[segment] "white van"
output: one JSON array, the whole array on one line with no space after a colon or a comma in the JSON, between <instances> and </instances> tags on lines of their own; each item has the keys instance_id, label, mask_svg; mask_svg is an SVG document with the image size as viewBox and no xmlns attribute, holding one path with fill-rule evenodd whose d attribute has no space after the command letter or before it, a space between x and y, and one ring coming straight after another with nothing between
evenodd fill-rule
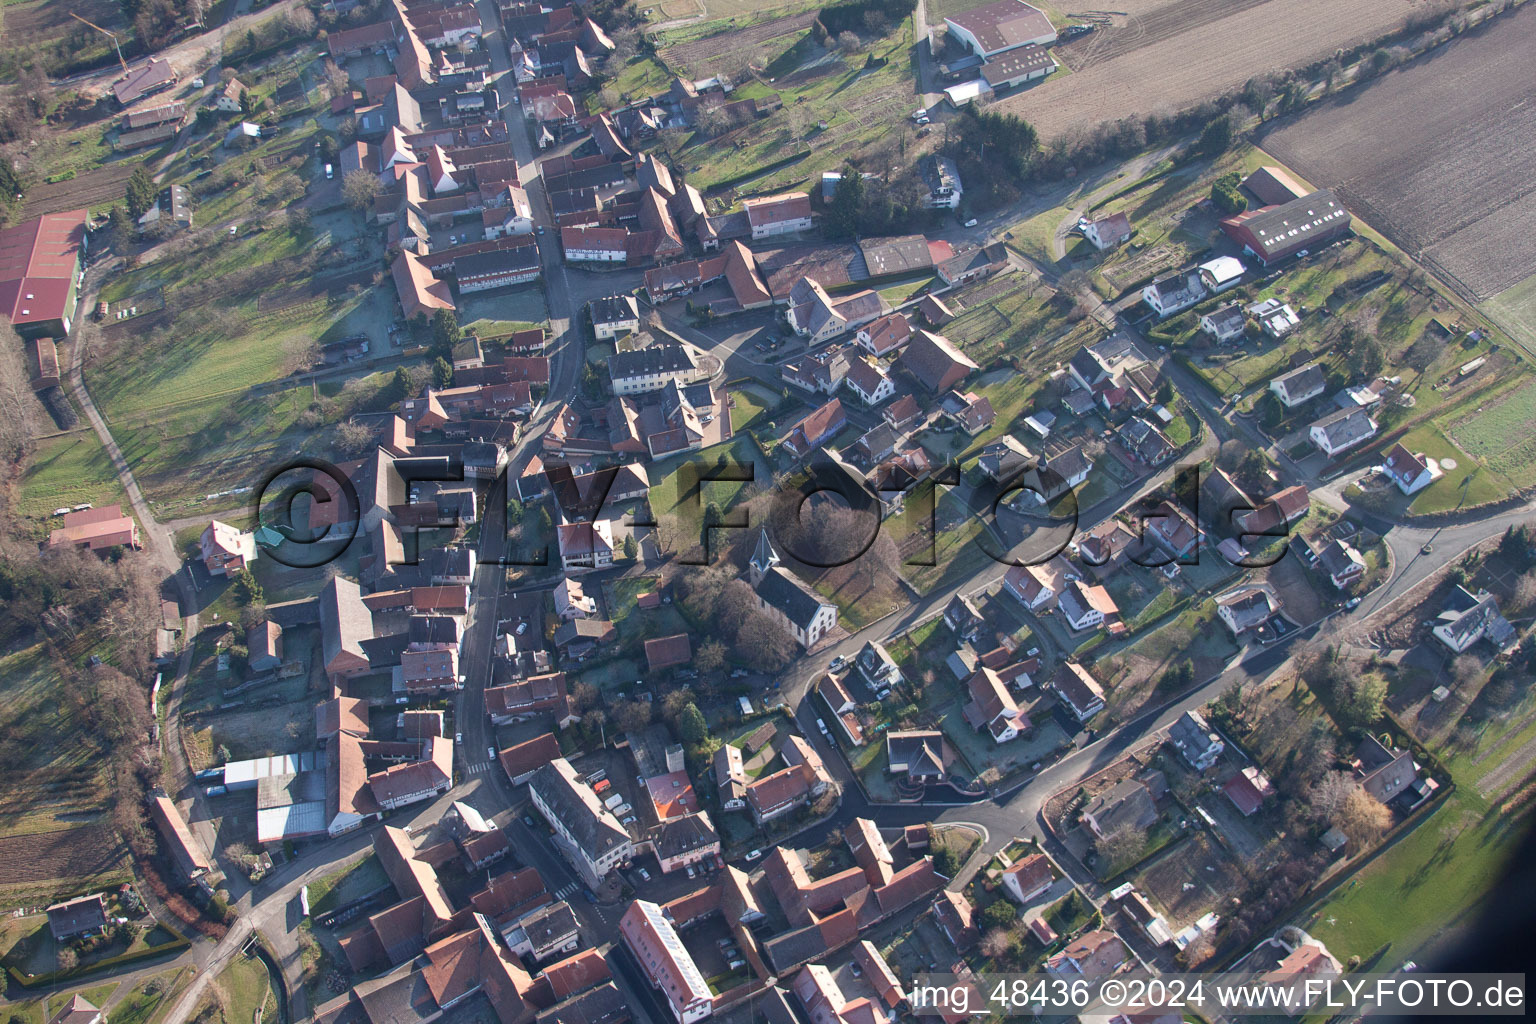
<instances>
[{"instance_id":1,"label":"white van","mask_svg":"<svg viewBox=\"0 0 1536 1024\"><path fill-rule=\"evenodd\" d=\"M334 172L333 165L330 163L326 163L324 167L325 176L328 181L334 178Z\"/></svg>"}]
</instances>

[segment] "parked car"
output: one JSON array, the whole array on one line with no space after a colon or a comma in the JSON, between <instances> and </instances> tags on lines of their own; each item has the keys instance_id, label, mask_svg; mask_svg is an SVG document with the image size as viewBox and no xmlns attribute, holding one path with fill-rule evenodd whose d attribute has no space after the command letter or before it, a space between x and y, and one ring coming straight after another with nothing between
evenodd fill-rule
<instances>
[{"instance_id":1,"label":"parked car","mask_svg":"<svg viewBox=\"0 0 1536 1024\"><path fill-rule=\"evenodd\" d=\"M494 745L488 746L488 760L493 762L496 761L496 749Z\"/></svg>"},{"instance_id":2,"label":"parked car","mask_svg":"<svg viewBox=\"0 0 1536 1024\"><path fill-rule=\"evenodd\" d=\"M1359 596L1356 596L1349 599L1344 606L1346 610L1352 610L1358 607L1363 599Z\"/></svg>"},{"instance_id":3,"label":"parked car","mask_svg":"<svg viewBox=\"0 0 1536 1024\"><path fill-rule=\"evenodd\" d=\"M846 664L847 660L846 656L839 655L829 663L829 670L836 671L841 669Z\"/></svg>"},{"instance_id":4,"label":"parked car","mask_svg":"<svg viewBox=\"0 0 1536 1024\"><path fill-rule=\"evenodd\" d=\"M696 870L692 864L686 866L686 873L688 878L692 879L696 878Z\"/></svg>"},{"instance_id":5,"label":"parked car","mask_svg":"<svg viewBox=\"0 0 1536 1024\"><path fill-rule=\"evenodd\" d=\"M754 849L745 855L745 860L749 862L759 859L763 856L763 851L760 849Z\"/></svg>"},{"instance_id":6,"label":"parked car","mask_svg":"<svg viewBox=\"0 0 1536 1024\"><path fill-rule=\"evenodd\" d=\"M536 826L536 822L533 816L528 813L522 815L523 823L530 828L534 828Z\"/></svg>"},{"instance_id":7,"label":"parked car","mask_svg":"<svg viewBox=\"0 0 1536 1024\"><path fill-rule=\"evenodd\" d=\"M650 881L651 877L647 869L642 867L637 870L642 880L646 881Z\"/></svg>"}]
</instances>

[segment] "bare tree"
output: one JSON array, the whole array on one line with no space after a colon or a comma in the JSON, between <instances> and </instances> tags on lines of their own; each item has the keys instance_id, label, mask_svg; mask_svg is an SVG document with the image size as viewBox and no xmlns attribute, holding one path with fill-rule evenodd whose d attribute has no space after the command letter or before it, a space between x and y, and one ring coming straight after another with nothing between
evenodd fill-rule
<instances>
[{"instance_id":1,"label":"bare tree","mask_svg":"<svg viewBox=\"0 0 1536 1024\"><path fill-rule=\"evenodd\" d=\"M992 960L996 961L1006 956L1011 946L1011 938L1008 932L1001 928L993 928L986 933L981 940L980 947L982 954Z\"/></svg>"},{"instance_id":2,"label":"bare tree","mask_svg":"<svg viewBox=\"0 0 1536 1024\"><path fill-rule=\"evenodd\" d=\"M360 169L348 173L343 180L342 195L349 207L360 213L366 210L381 190L381 185L377 177L365 170Z\"/></svg>"},{"instance_id":3,"label":"bare tree","mask_svg":"<svg viewBox=\"0 0 1536 1024\"><path fill-rule=\"evenodd\" d=\"M324 66L324 77L328 90L333 97L346 95L351 87L350 76L333 61L328 59Z\"/></svg>"},{"instance_id":4,"label":"bare tree","mask_svg":"<svg viewBox=\"0 0 1536 1024\"><path fill-rule=\"evenodd\" d=\"M1320 822L1334 822L1351 795L1358 790L1358 785L1354 779L1345 772L1329 772L1309 790L1307 798L1314 814Z\"/></svg>"},{"instance_id":5,"label":"bare tree","mask_svg":"<svg viewBox=\"0 0 1536 1024\"><path fill-rule=\"evenodd\" d=\"M1476 685L1482 678L1485 671L1482 664L1475 656L1468 654L1463 654L1456 657L1452 663L1450 670L1453 683L1457 688L1465 691Z\"/></svg>"},{"instance_id":6,"label":"bare tree","mask_svg":"<svg viewBox=\"0 0 1536 1024\"><path fill-rule=\"evenodd\" d=\"M1101 855L1113 864L1120 865L1132 862L1139 858L1146 848L1147 838L1145 833L1130 826L1126 826L1099 840L1096 844Z\"/></svg>"},{"instance_id":7,"label":"bare tree","mask_svg":"<svg viewBox=\"0 0 1536 1024\"><path fill-rule=\"evenodd\" d=\"M1528 570L1519 577L1515 584L1509 604L1510 611L1517 614L1531 611L1536 605L1536 570Z\"/></svg>"},{"instance_id":8,"label":"bare tree","mask_svg":"<svg viewBox=\"0 0 1536 1024\"><path fill-rule=\"evenodd\" d=\"M836 40L838 48L849 54L860 52L863 47L860 37L854 32L846 30L838 34Z\"/></svg>"},{"instance_id":9,"label":"bare tree","mask_svg":"<svg viewBox=\"0 0 1536 1024\"><path fill-rule=\"evenodd\" d=\"M1344 801L1334 823L1349 839L1356 852L1375 844L1392 825L1391 811L1360 787L1356 787Z\"/></svg>"}]
</instances>

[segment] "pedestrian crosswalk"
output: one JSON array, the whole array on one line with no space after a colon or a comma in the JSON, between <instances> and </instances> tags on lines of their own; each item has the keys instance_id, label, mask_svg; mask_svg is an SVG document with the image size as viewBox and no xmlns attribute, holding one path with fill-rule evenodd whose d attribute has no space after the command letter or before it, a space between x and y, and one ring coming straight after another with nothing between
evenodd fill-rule
<instances>
[{"instance_id":1,"label":"pedestrian crosswalk","mask_svg":"<svg viewBox=\"0 0 1536 1024\"><path fill-rule=\"evenodd\" d=\"M496 766L491 762L484 762L471 765L467 768L467 773L471 775L477 775L491 771Z\"/></svg>"},{"instance_id":2,"label":"pedestrian crosswalk","mask_svg":"<svg viewBox=\"0 0 1536 1024\"><path fill-rule=\"evenodd\" d=\"M562 901L567 899L578 891L582 887L576 883L571 883L557 891L554 895L557 901Z\"/></svg>"}]
</instances>

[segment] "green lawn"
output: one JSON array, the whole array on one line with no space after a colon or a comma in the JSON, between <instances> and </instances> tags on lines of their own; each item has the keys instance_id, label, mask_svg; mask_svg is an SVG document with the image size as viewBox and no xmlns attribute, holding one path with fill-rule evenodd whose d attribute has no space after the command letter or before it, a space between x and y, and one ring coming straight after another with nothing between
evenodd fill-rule
<instances>
[{"instance_id":1,"label":"green lawn","mask_svg":"<svg viewBox=\"0 0 1536 1024\"><path fill-rule=\"evenodd\" d=\"M1490 907L1488 900L1530 825L1528 814L1505 815L1479 801L1465 784L1435 812L1343 886L1307 919L1306 930L1326 943L1341 960L1357 955L1364 958L1386 945L1382 970L1410 957L1449 925L1471 922Z\"/></svg>"},{"instance_id":2,"label":"green lawn","mask_svg":"<svg viewBox=\"0 0 1536 1024\"><path fill-rule=\"evenodd\" d=\"M1411 451L1423 454L1438 461L1449 459L1455 462L1455 469L1445 469L1442 476L1414 497L1410 506L1412 513L1423 514L1444 511L1467 505L1475 505L1497 500L1512 491L1510 483L1499 474L1482 466L1454 444L1434 424L1425 424L1405 435L1400 442Z\"/></svg>"},{"instance_id":3,"label":"green lawn","mask_svg":"<svg viewBox=\"0 0 1536 1024\"><path fill-rule=\"evenodd\" d=\"M751 388L741 388L730 391L732 403L731 410L731 424L733 432L740 434L765 417L771 408L762 394Z\"/></svg>"},{"instance_id":4,"label":"green lawn","mask_svg":"<svg viewBox=\"0 0 1536 1024\"><path fill-rule=\"evenodd\" d=\"M50 518L54 509L90 502L99 506L124 501L124 494L107 454L94 431L87 426L72 431L39 440L34 453L20 479L16 494L15 511L25 517Z\"/></svg>"}]
</instances>

